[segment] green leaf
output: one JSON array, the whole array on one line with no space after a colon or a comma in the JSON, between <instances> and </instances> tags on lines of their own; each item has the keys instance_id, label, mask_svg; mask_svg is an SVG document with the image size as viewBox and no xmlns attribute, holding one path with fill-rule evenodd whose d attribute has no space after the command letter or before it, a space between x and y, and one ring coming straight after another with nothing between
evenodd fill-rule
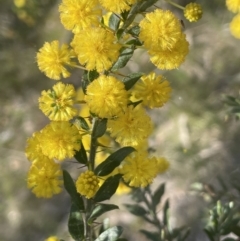
<instances>
[{"instance_id":1,"label":"green leaf","mask_svg":"<svg viewBox=\"0 0 240 241\"><path fill-rule=\"evenodd\" d=\"M96 202L101 202L110 199L112 195L116 192L116 190L118 187L120 179L123 176L120 174L116 174L118 175L111 176L108 178L106 180L103 184L99 189L94 198L95 203Z\"/></svg>"},{"instance_id":2,"label":"green leaf","mask_svg":"<svg viewBox=\"0 0 240 241\"><path fill-rule=\"evenodd\" d=\"M82 198L79 193L77 193L76 187L69 173L65 170L63 170L63 174L64 186L67 191L71 197L72 201L76 206L79 210L84 210L84 204Z\"/></svg>"},{"instance_id":3,"label":"green leaf","mask_svg":"<svg viewBox=\"0 0 240 241\"><path fill-rule=\"evenodd\" d=\"M119 27L121 20L119 16L114 13L112 14L111 15L109 19L109 26L112 30L116 31Z\"/></svg>"},{"instance_id":4,"label":"green leaf","mask_svg":"<svg viewBox=\"0 0 240 241\"><path fill-rule=\"evenodd\" d=\"M162 241L161 237L160 237L159 233L155 232L151 232L147 230L141 229L140 232L144 234L147 238L153 241Z\"/></svg>"},{"instance_id":5,"label":"green leaf","mask_svg":"<svg viewBox=\"0 0 240 241\"><path fill-rule=\"evenodd\" d=\"M132 48L122 48L120 55L118 59L114 64L111 69L111 71L117 71L119 69L124 67L128 62L131 58L134 52L134 49Z\"/></svg>"},{"instance_id":6,"label":"green leaf","mask_svg":"<svg viewBox=\"0 0 240 241\"><path fill-rule=\"evenodd\" d=\"M169 200L167 199L164 205L163 212L163 224L167 226L168 226L169 222L169 217L170 213L168 212L170 212L169 207Z\"/></svg>"},{"instance_id":7,"label":"green leaf","mask_svg":"<svg viewBox=\"0 0 240 241\"><path fill-rule=\"evenodd\" d=\"M165 183L162 183L154 193L152 199L152 203L155 210L156 208L156 207L161 201L161 199L165 191Z\"/></svg>"},{"instance_id":8,"label":"green leaf","mask_svg":"<svg viewBox=\"0 0 240 241\"><path fill-rule=\"evenodd\" d=\"M134 49L135 47L136 46L142 46L143 45L141 41L138 39L132 39L128 41L124 44L131 45L133 45Z\"/></svg>"},{"instance_id":9,"label":"green leaf","mask_svg":"<svg viewBox=\"0 0 240 241\"><path fill-rule=\"evenodd\" d=\"M87 156L86 151L81 141L81 146L80 150L75 153L74 157L78 162L82 164L87 165L88 161L88 160Z\"/></svg>"},{"instance_id":10,"label":"green leaf","mask_svg":"<svg viewBox=\"0 0 240 241\"><path fill-rule=\"evenodd\" d=\"M131 153L136 150L134 148L129 146L130 147L124 147L111 154L111 155L107 157L105 161L98 165L94 171L97 176L105 176L111 173L115 168L119 166L124 159Z\"/></svg>"},{"instance_id":11,"label":"green leaf","mask_svg":"<svg viewBox=\"0 0 240 241\"><path fill-rule=\"evenodd\" d=\"M89 129L90 129L86 120L84 120L86 119L80 116L79 116L74 119L74 123L80 130L80 128L84 130L89 131Z\"/></svg>"},{"instance_id":12,"label":"green leaf","mask_svg":"<svg viewBox=\"0 0 240 241\"><path fill-rule=\"evenodd\" d=\"M143 207L139 205L135 205L125 204L124 205L128 210L129 212L137 216L143 216L149 213L148 212L144 207L143 209Z\"/></svg>"},{"instance_id":13,"label":"green leaf","mask_svg":"<svg viewBox=\"0 0 240 241\"><path fill-rule=\"evenodd\" d=\"M86 92L87 86L92 82L88 80L88 71L85 70L82 77L81 82L82 88L85 95L86 93Z\"/></svg>"},{"instance_id":14,"label":"green leaf","mask_svg":"<svg viewBox=\"0 0 240 241\"><path fill-rule=\"evenodd\" d=\"M140 32L140 28L139 25L135 25L137 26L134 26L127 31L128 33L132 35L137 37L138 36Z\"/></svg>"},{"instance_id":15,"label":"green leaf","mask_svg":"<svg viewBox=\"0 0 240 241\"><path fill-rule=\"evenodd\" d=\"M110 204L102 204L104 203L96 205L91 214L89 218L88 223L91 223L97 218L103 214L107 212L115 209L119 209L120 208L116 205Z\"/></svg>"},{"instance_id":16,"label":"green leaf","mask_svg":"<svg viewBox=\"0 0 240 241\"><path fill-rule=\"evenodd\" d=\"M122 80L125 86L125 89L128 90L132 88L138 80L142 77L144 73L138 72L140 73L134 73L130 74L127 76Z\"/></svg>"},{"instance_id":17,"label":"green leaf","mask_svg":"<svg viewBox=\"0 0 240 241\"><path fill-rule=\"evenodd\" d=\"M82 218L82 216L79 210L74 203L71 206L71 208L68 221L68 228L69 232L74 240L82 240L84 237L84 224Z\"/></svg>"},{"instance_id":18,"label":"green leaf","mask_svg":"<svg viewBox=\"0 0 240 241\"><path fill-rule=\"evenodd\" d=\"M124 238L120 238L115 241L128 241L128 240Z\"/></svg>"},{"instance_id":19,"label":"green leaf","mask_svg":"<svg viewBox=\"0 0 240 241\"><path fill-rule=\"evenodd\" d=\"M118 40L121 38L125 30L121 28L117 30L116 35Z\"/></svg>"},{"instance_id":20,"label":"green leaf","mask_svg":"<svg viewBox=\"0 0 240 241\"><path fill-rule=\"evenodd\" d=\"M204 229L204 231L207 235L208 237L211 241L215 241L213 234L207 229Z\"/></svg>"},{"instance_id":21,"label":"green leaf","mask_svg":"<svg viewBox=\"0 0 240 241\"><path fill-rule=\"evenodd\" d=\"M120 226L116 226L112 227L108 229L102 233L101 233L97 239L94 240L96 241L117 241L118 237L119 238L123 231L123 228Z\"/></svg>"},{"instance_id":22,"label":"green leaf","mask_svg":"<svg viewBox=\"0 0 240 241\"><path fill-rule=\"evenodd\" d=\"M145 12L147 9L148 8L155 4L158 0L149 0L142 2L142 3L139 7L139 12Z\"/></svg>"},{"instance_id":23,"label":"green leaf","mask_svg":"<svg viewBox=\"0 0 240 241\"><path fill-rule=\"evenodd\" d=\"M98 138L104 135L106 131L107 127L107 119L105 118L103 119L98 119L97 122L94 127L93 134L92 132L93 138Z\"/></svg>"},{"instance_id":24,"label":"green leaf","mask_svg":"<svg viewBox=\"0 0 240 241\"><path fill-rule=\"evenodd\" d=\"M89 82L91 82L99 77L99 73L95 70L90 70L92 71L88 71L87 77Z\"/></svg>"}]
</instances>

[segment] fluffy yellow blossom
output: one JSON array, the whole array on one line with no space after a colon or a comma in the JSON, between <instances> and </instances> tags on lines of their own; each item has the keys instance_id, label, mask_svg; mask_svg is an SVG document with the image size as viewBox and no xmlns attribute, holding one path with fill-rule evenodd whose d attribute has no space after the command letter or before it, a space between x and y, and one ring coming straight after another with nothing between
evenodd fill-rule
<instances>
[{"instance_id":1,"label":"fluffy yellow blossom","mask_svg":"<svg viewBox=\"0 0 240 241\"><path fill-rule=\"evenodd\" d=\"M123 146L138 146L138 144L143 142L151 133L153 129L153 126L150 118L146 113L142 106L138 105L137 107L130 106L126 109L125 114L122 115L112 120L108 120L107 126L111 136L117 139L115 140Z\"/></svg>"},{"instance_id":2,"label":"fluffy yellow blossom","mask_svg":"<svg viewBox=\"0 0 240 241\"><path fill-rule=\"evenodd\" d=\"M171 50L179 40L181 36L182 31L180 22L172 12L168 10L165 11L157 8L154 12L147 13L144 19L139 24L140 28L140 32L139 36L140 40L144 42L144 45L148 50L151 49L162 51L167 50Z\"/></svg>"},{"instance_id":3,"label":"fluffy yellow blossom","mask_svg":"<svg viewBox=\"0 0 240 241\"><path fill-rule=\"evenodd\" d=\"M132 94L136 100L142 100L142 104L151 108L157 107L161 107L169 100L172 89L171 88L168 81L162 76L161 75L157 76L153 71L152 73L142 76L140 82L139 80L132 91Z\"/></svg>"},{"instance_id":4,"label":"fluffy yellow blossom","mask_svg":"<svg viewBox=\"0 0 240 241\"><path fill-rule=\"evenodd\" d=\"M55 80L59 80L61 77L61 75L65 78L70 76L70 72L63 66L66 65L70 65L72 64L71 59L74 55L72 51L70 50L69 49L68 45L64 44L59 49L59 41L54 41L50 43L46 42L43 47L39 49L39 51L36 56L37 60L38 68L39 66L40 71L44 72L46 76L50 78Z\"/></svg>"},{"instance_id":5,"label":"fluffy yellow blossom","mask_svg":"<svg viewBox=\"0 0 240 241\"><path fill-rule=\"evenodd\" d=\"M201 5L196 3L190 3L186 5L184 9L184 14L185 18L191 22L196 22L200 19L201 19L203 13Z\"/></svg>"},{"instance_id":6,"label":"fluffy yellow blossom","mask_svg":"<svg viewBox=\"0 0 240 241\"><path fill-rule=\"evenodd\" d=\"M50 120L57 121L67 121L73 118L77 113L77 109L73 107L76 94L76 92L73 85L69 84L64 84L60 82L53 86L53 90L43 91L42 90L41 96L39 99L39 107L45 115L49 117Z\"/></svg>"},{"instance_id":7,"label":"fluffy yellow blossom","mask_svg":"<svg viewBox=\"0 0 240 241\"><path fill-rule=\"evenodd\" d=\"M85 31L83 30L76 34L71 44L75 51L77 55L79 62L84 65L87 70L92 70L96 69L99 73L109 69L118 58L121 45L117 43L114 34L102 28L89 28Z\"/></svg>"},{"instance_id":8,"label":"fluffy yellow blossom","mask_svg":"<svg viewBox=\"0 0 240 241\"><path fill-rule=\"evenodd\" d=\"M72 30L73 33L78 33L80 30L88 28L92 26L98 26L100 22L100 19L102 12L99 5L98 4L98 0L63 0L59 7L60 17L62 23L64 27L68 30Z\"/></svg>"},{"instance_id":9,"label":"fluffy yellow blossom","mask_svg":"<svg viewBox=\"0 0 240 241\"><path fill-rule=\"evenodd\" d=\"M91 171L87 171L83 173L81 173L76 182L76 187L78 192L82 195L89 199L93 197L94 197L99 188L99 181L96 175Z\"/></svg>"},{"instance_id":10,"label":"fluffy yellow blossom","mask_svg":"<svg viewBox=\"0 0 240 241\"><path fill-rule=\"evenodd\" d=\"M108 11L114 12L116 13L120 13L124 11L128 11L133 4L137 2L137 0L99 0L100 4Z\"/></svg>"},{"instance_id":11,"label":"fluffy yellow blossom","mask_svg":"<svg viewBox=\"0 0 240 241\"><path fill-rule=\"evenodd\" d=\"M43 140L41 132L36 132L34 133L33 133L32 137L28 138L27 141L27 145L25 151L26 157L27 157L29 161L40 160L45 157L45 156L42 151L42 148L41 143L45 140Z\"/></svg>"},{"instance_id":12,"label":"fluffy yellow blossom","mask_svg":"<svg viewBox=\"0 0 240 241\"><path fill-rule=\"evenodd\" d=\"M122 81L119 80L112 76L101 75L101 76L88 85L85 98L91 112L97 115L102 118L110 118L117 115L122 114L127 107L127 103L128 99L127 92L124 85Z\"/></svg>"},{"instance_id":13,"label":"fluffy yellow blossom","mask_svg":"<svg viewBox=\"0 0 240 241\"><path fill-rule=\"evenodd\" d=\"M123 178L130 186L135 187L145 187L150 184L152 183L153 179L157 176L158 172L158 170L156 167L158 162L154 159L148 159L147 154L139 153L133 153L123 161L122 167L120 171L123 175Z\"/></svg>"},{"instance_id":14,"label":"fluffy yellow blossom","mask_svg":"<svg viewBox=\"0 0 240 241\"><path fill-rule=\"evenodd\" d=\"M233 12L234 13L240 12L240 0L226 0L226 5L229 11Z\"/></svg>"},{"instance_id":15,"label":"fluffy yellow blossom","mask_svg":"<svg viewBox=\"0 0 240 241\"><path fill-rule=\"evenodd\" d=\"M59 241L59 239L55 236L51 236L48 238L44 240L46 241Z\"/></svg>"},{"instance_id":16,"label":"fluffy yellow blossom","mask_svg":"<svg viewBox=\"0 0 240 241\"><path fill-rule=\"evenodd\" d=\"M28 187L28 188L33 190L31 191L39 198L49 198L56 194L60 193L62 189L61 187L63 183L62 178L62 171L59 164L57 164L52 160L46 157L38 161L34 161L32 164L28 173L27 181Z\"/></svg>"},{"instance_id":17,"label":"fluffy yellow blossom","mask_svg":"<svg viewBox=\"0 0 240 241\"><path fill-rule=\"evenodd\" d=\"M184 62L185 58L189 51L189 44L186 39L186 35L182 34L179 40L176 44L173 49L169 50L149 50L150 59L151 61L157 68L169 70L177 68Z\"/></svg>"},{"instance_id":18,"label":"fluffy yellow blossom","mask_svg":"<svg viewBox=\"0 0 240 241\"><path fill-rule=\"evenodd\" d=\"M239 14L235 16L232 20L230 24L230 31L233 36L238 39L240 39L240 14Z\"/></svg>"},{"instance_id":19,"label":"fluffy yellow blossom","mask_svg":"<svg viewBox=\"0 0 240 241\"><path fill-rule=\"evenodd\" d=\"M81 144L81 136L76 126L71 124L68 122L52 122L43 128L42 133L42 138L45 142L41 143L42 149L43 154L47 156L51 159L55 158L60 161L61 161L66 158L71 158L74 156L75 152L80 150Z\"/></svg>"}]
</instances>

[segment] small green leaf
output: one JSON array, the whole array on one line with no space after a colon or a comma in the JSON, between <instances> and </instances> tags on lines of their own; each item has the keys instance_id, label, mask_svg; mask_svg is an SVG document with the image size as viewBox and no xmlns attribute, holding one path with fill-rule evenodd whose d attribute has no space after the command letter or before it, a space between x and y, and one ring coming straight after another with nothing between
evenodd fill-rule
<instances>
[{"instance_id":1,"label":"small green leaf","mask_svg":"<svg viewBox=\"0 0 240 241\"><path fill-rule=\"evenodd\" d=\"M120 40L120 39L122 36L125 30L121 28L117 30L116 35L118 40Z\"/></svg>"},{"instance_id":2,"label":"small green leaf","mask_svg":"<svg viewBox=\"0 0 240 241\"><path fill-rule=\"evenodd\" d=\"M144 207L143 209L143 207L139 205L135 205L125 204L124 205L128 210L129 212L137 216L143 216L149 213L148 212Z\"/></svg>"},{"instance_id":3,"label":"small green leaf","mask_svg":"<svg viewBox=\"0 0 240 241\"><path fill-rule=\"evenodd\" d=\"M81 141L81 146L80 150L75 153L74 158L80 163L86 165L88 162L88 160L87 156L86 151Z\"/></svg>"},{"instance_id":4,"label":"small green leaf","mask_svg":"<svg viewBox=\"0 0 240 241\"><path fill-rule=\"evenodd\" d=\"M82 218L82 216L79 210L74 203L73 205L72 203L71 208L68 221L68 228L69 232L74 240L82 240L84 236L84 224Z\"/></svg>"},{"instance_id":5,"label":"small green leaf","mask_svg":"<svg viewBox=\"0 0 240 241\"><path fill-rule=\"evenodd\" d=\"M87 78L88 76L88 81L91 82L99 77L99 73L95 70L90 70L92 71L88 71Z\"/></svg>"},{"instance_id":6,"label":"small green leaf","mask_svg":"<svg viewBox=\"0 0 240 241\"><path fill-rule=\"evenodd\" d=\"M119 238L123 231L123 228L120 226L115 226L113 227L112 227L108 229L102 233L101 233L97 239L94 240L96 241L115 241Z\"/></svg>"},{"instance_id":7,"label":"small green leaf","mask_svg":"<svg viewBox=\"0 0 240 241\"><path fill-rule=\"evenodd\" d=\"M134 148L129 146L130 147L124 147L111 154L111 155L107 157L105 161L98 165L94 171L96 175L101 176L105 176L111 173L115 168L119 166L124 159L131 153L136 150Z\"/></svg>"},{"instance_id":8,"label":"small green leaf","mask_svg":"<svg viewBox=\"0 0 240 241\"><path fill-rule=\"evenodd\" d=\"M122 80L125 86L125 89L128 90L132 88L138 80L142 77L144 73L138 72L140 73L134 73L130 74L127 76Z\"/></svg>"},{"instance_id":9,"label":"small green leaf","mask_svg":"<svg viewBox=\"0 0 240 241\"><path fill-rule=\"evenodd\" d=\"M121 20L119 16L114 13L112 14L111 15L109 19L109 26L112 30L116 31L119 27Z\"/></svg>"},{"instance_id":10,"label":"small green leaf","mask_svg":"<svg viewBox=\"0 0 240 241\"><path fill-rule=\"evenodd\" d=\"M153 196L152 201L152 205L153 203L154 209L155 209L157 205L161 202L161 199L165 191L165 183L162 183L154 193Z\"/></svg>"},{"instance_id":11,"label":"small green leaf","mask_svg":"<svg viewBox=\"0 0 240 241\"><path fill-rule=\"evenodd\" d=\"M72 201L76 206L78 209L79 210L84 210L84 204L82 198L79 193L77 193L76 187L69 173L65 170L63 170L63 174L64 186L66 190L69 194L71 197Z\"/></svg>"},{"instance_id":12,"label":"small green leaf","mask_svg":"<svg viewBox=\"0 0 240 241\"><path fill-rule=\"evenodd\" d=\"M86 90L88 85L91 83L88 79L88 71L85 70L82 77L81 82L82 87L84 94L86 94Z\"/></svg>"},{"instance_id":13,"label":"small green leaf","mask_svg":"<svg viewBox=\"0 0 240 241\"><path fill-rule=\"evenodd\" d=\"M102 204L104 203L96 205L91 214L89 218L88 223L91 223L97 218L103 214L107 212L115 209L119 209L120 208L116 205L110 204Z\"/></svg>"},{"instance_id":14,"label":"small green leaf","mask_svg":"<svg viewBox=\"0 0 240 241\"><path fill-rule=\"evenodd\" d=\"M116 174L118 175L111 176L108 178L106 180L103 184L99 189L94 198L95 203L96 202L101 202L110 199L112 195L116 192L116 190L118 187L120 179L123 176L120 174Z\"/></svg>"},{"instance_id":15,"label":"small green leaf","mask_svg":"<svg viewBox=\"0 0 240 241\"><path fill-rule=\"evenodd\" d=\"M130 11L125 11L121 13L121 16L123 20L126 20L128 16L129 12Z\"/></svg>"},{"instance_id":16,"label":"small green leaf","mask_svg":"<svg viewBox=\"0 0 240 241\"><path fill-rule=\"evenodd\" d=\"M168 226L169 222L169 210L170 212L169 207L169 200L167 199L164 205L163 212L163 224L167 226Z\"/></svg>"},{"instance_id":17,"label":"small green leaf","mask_svg":"<svg viewBox=\"0 0 240 241\"><path fill-rule=\"evenodd\" d=\"M140 28L139 25L135 25L137 26L134 26L128 30L128 33L132 35L137 37L138 36L140 32Z\"/></svg>"},{"instance_id":18,"label":"small green leaf","mask_svg":"<svg viewBox=\"0 0 240 241\"><path fill-rule=\"evenodd\" d=\"M74 119L74 123L80 130L80 128L84 130L89 131L89 129L90 129L86 120L84 120L86 119L80 116L79 116Z\"/></svg>"},{"instance_id":19,"label":"small green leaf","mask_svg":"<svg viewBox=\"0 0 240 241\"><path fill-rule=\"evenodd\" d=\"M149 0L142 2L142 3L139 7L139 11L142 12L146 11L147 9L148 8L155 4L158 0Z\"/></svg>"},{"instance_id":20,"label":"small green leaf","mask_svg":"<svg viewBox=\"0 0 240 241\"><path fill-rule=\"evenodd\" d=\"M117 71L119 69L124 67L128 62L131 58L134 52L134 49L132 48L122 48L121 53L120 51L120 55L118 59L114 64L111 69L111 71Z\"/></svg>"},{"instance_id":21,"label":"small green leaf","mask_svg":"<svg viewBox=\"0 0 240 241\"><path fill-rule=\"evenodd\" d=\"M92 133L93 138L98 138L104 135L106 131L107 127L107 119L105 118L103 119L98 119L96 125L95 123L94 129Z\"/></svg>"},{"instance_id":22,"label":"small green leaf","mask_svg":"<svg viewBox=\"0 0 240 241\"><path fill-rule=\"evenodd\" d=\"M159 233L155 232L151 232L147 230L141 229L140 232L144 234L147 238L153 241L162 241L161 237L160 237Z\"/></svg>"},{"instance_id":23,"label":"small green leaf","mask_svg":"<svg viewBox=\"0 0 240 241\"><path fill-rule=\"evenodd\" d=\"M135 47L136 46L142 46L143 45L141 41L138 39L132 39L128 41L124 44L131 45L133 45L134 49Z\"/></svg>"}]
</instances>

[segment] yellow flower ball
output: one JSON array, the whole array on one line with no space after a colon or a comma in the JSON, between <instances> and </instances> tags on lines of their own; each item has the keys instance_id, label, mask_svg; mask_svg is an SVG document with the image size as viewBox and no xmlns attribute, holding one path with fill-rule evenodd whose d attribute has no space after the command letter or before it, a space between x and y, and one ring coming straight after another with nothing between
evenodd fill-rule
<instances>
[{"instance_id":1,"label":"yellow flower ball","mask_svg":"<svg viewBox=\"0 0 240 241\"><path fill-rule=\"evenodd\" d=\"M117 41L113 33L106 30L102 28L90 28L80 31L75 35L71 45L74 49L77 55L79 62L84 65L87 70L92 70L96 69L99 73L104 71L110 69L114 62L118 59L121 46Z\"/></svg>"},{"instance_id":2,"label":"yellow flower ball","mask_svg":"<svg viewBox=\"0 0 240 241\"><path fill-rule=\"evenodd\" d=\"M76 182L76 186L77 190L80 194L84 196L88 199L92 198L95 195L99 188L99 181L96 175L91 171L87 171L83 173L81 173Z\"/></svg>"},{"instance_id":3,"label":"yellow flower ball","mask_svg":"<svg viewBox=\"0 0 240 241\"><path fill-rule=\"evenodd\" d=\"M226 0L226 5L229 11L233 12L234 13L240 12L240 0Z\"/></svg>"},{"instance_id":4,"label":"yellow flower ball","mask_svg":"<svg viewBox=\"0 0 240 241\"><path fill-rule=\"evenodd\" d=\"M155 11L146 14L144 19L139 24L140 28L140 32L139 36L140 40L144 42L145 48L149 50L151 49L163 51L166 50L171 50L180 39L182 33L180 21L178 19L171 11L167 10L165 11L160 9L156 9Z\"/></svg>"},{"instance_id":5,"label":"yellow flower ball","mask_svg":"<svg viewBox=\"0 0 240 241\"><path fill-rule=\"evenodd\" d=\"M122 114L127 107L127 103L128 99L127 92L123 83L119 80L112 76L101 75L99 78L95 79L92 83L88 85L87 89L87 93L85 97L85 100L91 112L97 115L102 118L110 118Z\"/></svg>"},{"instance_id":6,"label":"yellow flower ball","mask_svg":"<svg viewBox=\"0 0 240 241\"><path fill-rule=\"evenodd\" d=\"M235 16L232 20L230 24L230 31L233 36L238 39L240 39L240 14L239 14Z\"/></svg>"},{"instance_id":7,"label":"yellow flower ball","mask_svg":"<svg viewBox=\"0 0 240 241\"><path fill-rule=\"evenodd\" d=\"M184 9L184 14L185 18L191 22L196 22L200 19L201 19L203 13L201 5L196 3L189 3L189 5L188 3Z\"/></svg>"}]
</instances>

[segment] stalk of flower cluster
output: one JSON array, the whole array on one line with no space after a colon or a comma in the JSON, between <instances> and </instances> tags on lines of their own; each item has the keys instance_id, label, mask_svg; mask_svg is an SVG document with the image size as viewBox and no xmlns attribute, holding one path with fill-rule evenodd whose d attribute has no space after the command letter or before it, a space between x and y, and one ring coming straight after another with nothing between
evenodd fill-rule
<instances>
[{"instance_id":1,"label":"stalk of flower cluster","mask_svg":"<svg viewBox=\"0 0 240 241\"><path fill-rule=\"evenodd\" d=\"M92 120L92 129L91 138L90 149L88 166L88 170L93 171L94 169L95 163L95 159L97 147L97 137L96 133L98 128L99 119L96 117L95 116ZM85 204L86 210L85 217L87 221L94 207L94 203L92 199L85 198ZM85 235L86 240L91 241L92 241L93 233L93 229L92 224L87 224L89 223L85 222Z\"/></svg>"}]
</instances>

